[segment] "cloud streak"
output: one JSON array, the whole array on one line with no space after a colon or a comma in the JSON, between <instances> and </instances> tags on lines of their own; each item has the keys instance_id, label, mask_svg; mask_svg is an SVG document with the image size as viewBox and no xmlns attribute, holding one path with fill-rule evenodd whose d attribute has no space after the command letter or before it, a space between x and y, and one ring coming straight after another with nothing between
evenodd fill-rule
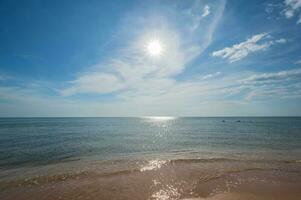
<instances>
[{"instance_id":1,"label":"cloud streak","mask_svg":"<svg viewBox=\"0 0 301 200\"><path fill-rule=\"evenodd\" d=\"M203 9L203 14L200 16L203 18L209 15L210 13L210 9L209 5L205 5Z\"/></svg>"},{"instance_id":2,"label":"cloud streak","mask_svg":"<svg viewBox=\"0 0 301 200\"><path fill-rule=\"evenodd\" d=\"M289 19L290 18L294 17L296 15L300 14L301 6L301 0L284 0L284 3L285 7L283 11L282 12L284 13L285 17ZM301 23L301 15L300 15L298 20L297 22L298 24Z\"/></svg>"},{"instance_id":3,"label":"cloud streak","mask_svg":"<svg viewBox=\"0 0 301 200\"><path fill-rule=\"evenodd\" d=\"M186 15L187 13L189 17L191 22L192 22L192 27L191 25L190 29L192 32L197 30L199 27L202 21L203 20L211 14L211 8L208 4L204 5L202 3L200 0L197 0L192 7L187 10ZM223 4L221 5L225 4L225 1L220 3ZM203 7L203 9L199 9L202 7Z\"/></svg>"},{"instance_id":4,"label":"cloud streak","mask_svg":"<svg viewBox=\"0 0 301 200\"><path fill-rule=\"evenodd\" d=\"M281 99L292 98L301 98L301 69L294 69L292 70L288 70L276 72L266 73L254 74L244 79L240 80L240 89L246 91L245 98L247 100L262 98L277 98Z\"/></svg>"},{"instance_id":5,"label":"cloud streak","mask_svg":"<svg viewBox=\"0 0 301 200\"><path fill-rule=\"evenodd\" d=\"M278 43L286 43L286 39L279 39L274 41L270 40L271 36L267 33L262 33L253 36L245 41L234 45L230 47L227 47L223 49L216 51L215 50L212 54L213 57L220 57L226 59L231 63L238 61L244 58L253 53L261 51L268 49L271 45Z\"/></svg>"},{"instance_id":6,"label":"cloud streak","mask_svg":"<svg viewBox=\"0 0 301 200\"><path fill-rule=\"evenodd\" d=\"M224 11L225 1L220 1L222 2L217 8L211 23L207 25L206 31L202 30L204 36L200 39L198 35L198 28L194 32L190 32L190 36L181 34L186 31L180 25L178 28L170 25L168 18L161 17L159 22L160 26L156 26L156 28L150 28L144 25L149 23L149 16L139 18L139 27L134 27L135 30L140 30L139 37L134 40L123 48L117 51L116 55L104 62L97 63L92 70L79 75L75 80L69 82L70 87L64 88L60 91L62 95L67 96L83 93L94 93L103 94L117 92L127 94L144 94L151 91L154 94L161 93L168 90L178 84L174 77L180 74L186 69L187 65L204 51L211 42L214 31ZM155 39L162 43L163 51L162 55L155 57L151 56L145 51L147 43ZM192 21L196 18L204 17L210 14L210 7L206 4L202 14L200 11L197 16L190 16ZM181 14L178 10L174 10L171 17L177 17ZM124 21L127 23L138 24L131 18ZM124 97L125 95L120 94L116 97Z\"/></svg>"},{"instance_id":7,"label":"cloud streak","mask_svg":"<svg viewBox=\"0 0 301 200\"><path fill-rule=\"evenodd\" d=\"M286 98L297 102L301 97L301 69L292 69L298 66L298 61L292 66L282 66L290 59L295 61L299 59L292 55L278 63L269 60L263 61L259 59L253 62L241 62L239 68L233 68L231 63L237 62L278 45L282 45L294 40L294 38L289 39L272 37L272 32L256 34L244 39L219 48L215 46L220 40L223 34L216 33L219 23L230 16L224 16L226 1L219 1L211 1L207 4L202 1L182 1L176 2L171 6L160 2L155 14L144 9L131 11L125 15L116 27L113 38L108 38L107 49L101 49L105 53L95 61L93 65L83 66L83 70L67 81L60 82L56 80L55 84L40 83L30 84L24 81L14 81L6 80L0 77L0 115L13 116L26 116L26 113L30 113L34 116L136 116L147 115L204 116L253 114L258 115L262 110L256 106L251 107L259 102L269 106L271 101L281 101ZM160 41L163 53L158 56L150 56L146 46L153 40ZM273 58L284 55L280 48L275 48L276 55L268 55ZM211 58L204 54L210 45ZM218 66L218 59L222 59L228 62ZM272 108L285 110L287 107L276 106ZM214 34L217 35L216 43L212 43ZM220 26L222 32L225 26ZM288 69L281 71L276 69ZM256 67L252 66L256 62Z\"/></svg>"},{"instance_id":8,"label":"cloud streak","mask_svg":"<svg viewBox=\"0 0 301 200\"><path fill-rule=\"evenodd\" d=\"M264 82L279 81L283 81L297 79L301 79L301 69L295 69L297 70L292 70L282 71L274 73L265 73L257 75L254 75L250 77L243 82L247 83L251 83L250 82L254 83L259 82Z\"/></svg>"}]
</instances>

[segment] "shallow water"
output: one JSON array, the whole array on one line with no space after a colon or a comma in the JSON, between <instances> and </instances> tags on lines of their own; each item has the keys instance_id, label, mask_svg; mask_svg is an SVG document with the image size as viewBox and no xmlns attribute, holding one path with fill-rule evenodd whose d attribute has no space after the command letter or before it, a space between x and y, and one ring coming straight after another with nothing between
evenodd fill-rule
<instances>
[{"instance_id":1,"label":"shallow water","mask_svg":"<svg viewBox=\"0 0 301 200\"><path fill-rule=\"evenodd\" d=\"M183 118L161 117L147 117L143 118L0 118L0 190L2 198L7 199L162 199L216 198L227 199L239 199L241 194L245 200L251 195L251 199L261 198L270 199L275 198L274 192L279 191L278 198L297 199L301 186L301 118Z\"/></svg>"}]
</instances>

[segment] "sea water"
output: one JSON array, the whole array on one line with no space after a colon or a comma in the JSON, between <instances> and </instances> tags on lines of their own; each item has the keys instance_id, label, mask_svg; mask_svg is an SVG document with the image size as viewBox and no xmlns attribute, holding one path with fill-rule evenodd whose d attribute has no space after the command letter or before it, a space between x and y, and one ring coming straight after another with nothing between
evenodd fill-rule
<instances>
[{"instance_id":1,"label":"sea water","mask_svg":"<svg viewBox=\"0 0 301 200\"><path fill-rule=\"evenodd\" d=\"M295 117L236 117L222 118L186 117L182 118L166 117L143 117L139 118L0 118L0 168L20 167L26 165L46 165L50 163L86 159L104 160L150 156L150 157L171 156L205 156L220 157L224 156L236 158L246 156L250 158L298 159L301 154L301 118Z\"/></svg>"},{"instance_id":2,"label":"sea water","mask_svg":"<svg viewBox=\"0 0 301 200\"><path fill-rule=\"evenodd\" d=\"M252 199L256 198L275 199L275 191L280 199L299 199L301 193L301 118L295 117L139 117L135 118L0 118L0 195L2 199L34 200L71 199L95 199L114 200L118 199L129 200L135 199L166 200L215 198L220 199Z\"/></svg>"}]
</instances>

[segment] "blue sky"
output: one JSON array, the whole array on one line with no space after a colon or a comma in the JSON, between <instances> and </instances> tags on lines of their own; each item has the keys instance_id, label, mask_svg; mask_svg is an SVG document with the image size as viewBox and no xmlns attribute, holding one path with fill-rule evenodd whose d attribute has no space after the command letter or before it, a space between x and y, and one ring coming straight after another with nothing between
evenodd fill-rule
<instances>
[{"instance_id":1,"label":"blue sky","mask_svg":"<svg viewBox=\"0 0 301 200\"><path fill-rule=\"evenodd\" d=\"M139 116L156 115L191 116L301 116L301 0L257 1L224 0L136 1L117 0L113 1L46 1L30 0L26 1L0 0L0 117L71 116ZM155 42L161 51L155 55L149 47Z\"/></svg>"}]
</instances>

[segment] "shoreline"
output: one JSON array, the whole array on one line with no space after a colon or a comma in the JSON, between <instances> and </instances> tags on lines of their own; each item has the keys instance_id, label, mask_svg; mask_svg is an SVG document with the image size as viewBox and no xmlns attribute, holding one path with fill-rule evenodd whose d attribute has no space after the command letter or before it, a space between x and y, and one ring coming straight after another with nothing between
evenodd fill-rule
<instances>
[{"instance_id":1,"label":"shoreline","mask_svg":"<svg viewBox=\"0 0 301 200\"><path fill-rule=\"evenodd\" d=\"M225 159L180 159L170 161L156 160L144 161L140 163L137 161L110 161L86 164L73 169L68 168L68 164L63 168L60 164L53 175L49 172L41 170L39 176L37 168L32 170L37 172L35 176L7 181L0 180L0 193L3 200L41 199L43 195L45 200L56 199L129 199L136 197L139 199L152 199L156 200L175 199L201 199L215 200L224 199L238 199L242 198L247 199L276 199L281 197L294 200L301 194L301 163L297 162L242 161ZM61 172L67 170L64 174Z\"/></svg>"}]
</instances>

